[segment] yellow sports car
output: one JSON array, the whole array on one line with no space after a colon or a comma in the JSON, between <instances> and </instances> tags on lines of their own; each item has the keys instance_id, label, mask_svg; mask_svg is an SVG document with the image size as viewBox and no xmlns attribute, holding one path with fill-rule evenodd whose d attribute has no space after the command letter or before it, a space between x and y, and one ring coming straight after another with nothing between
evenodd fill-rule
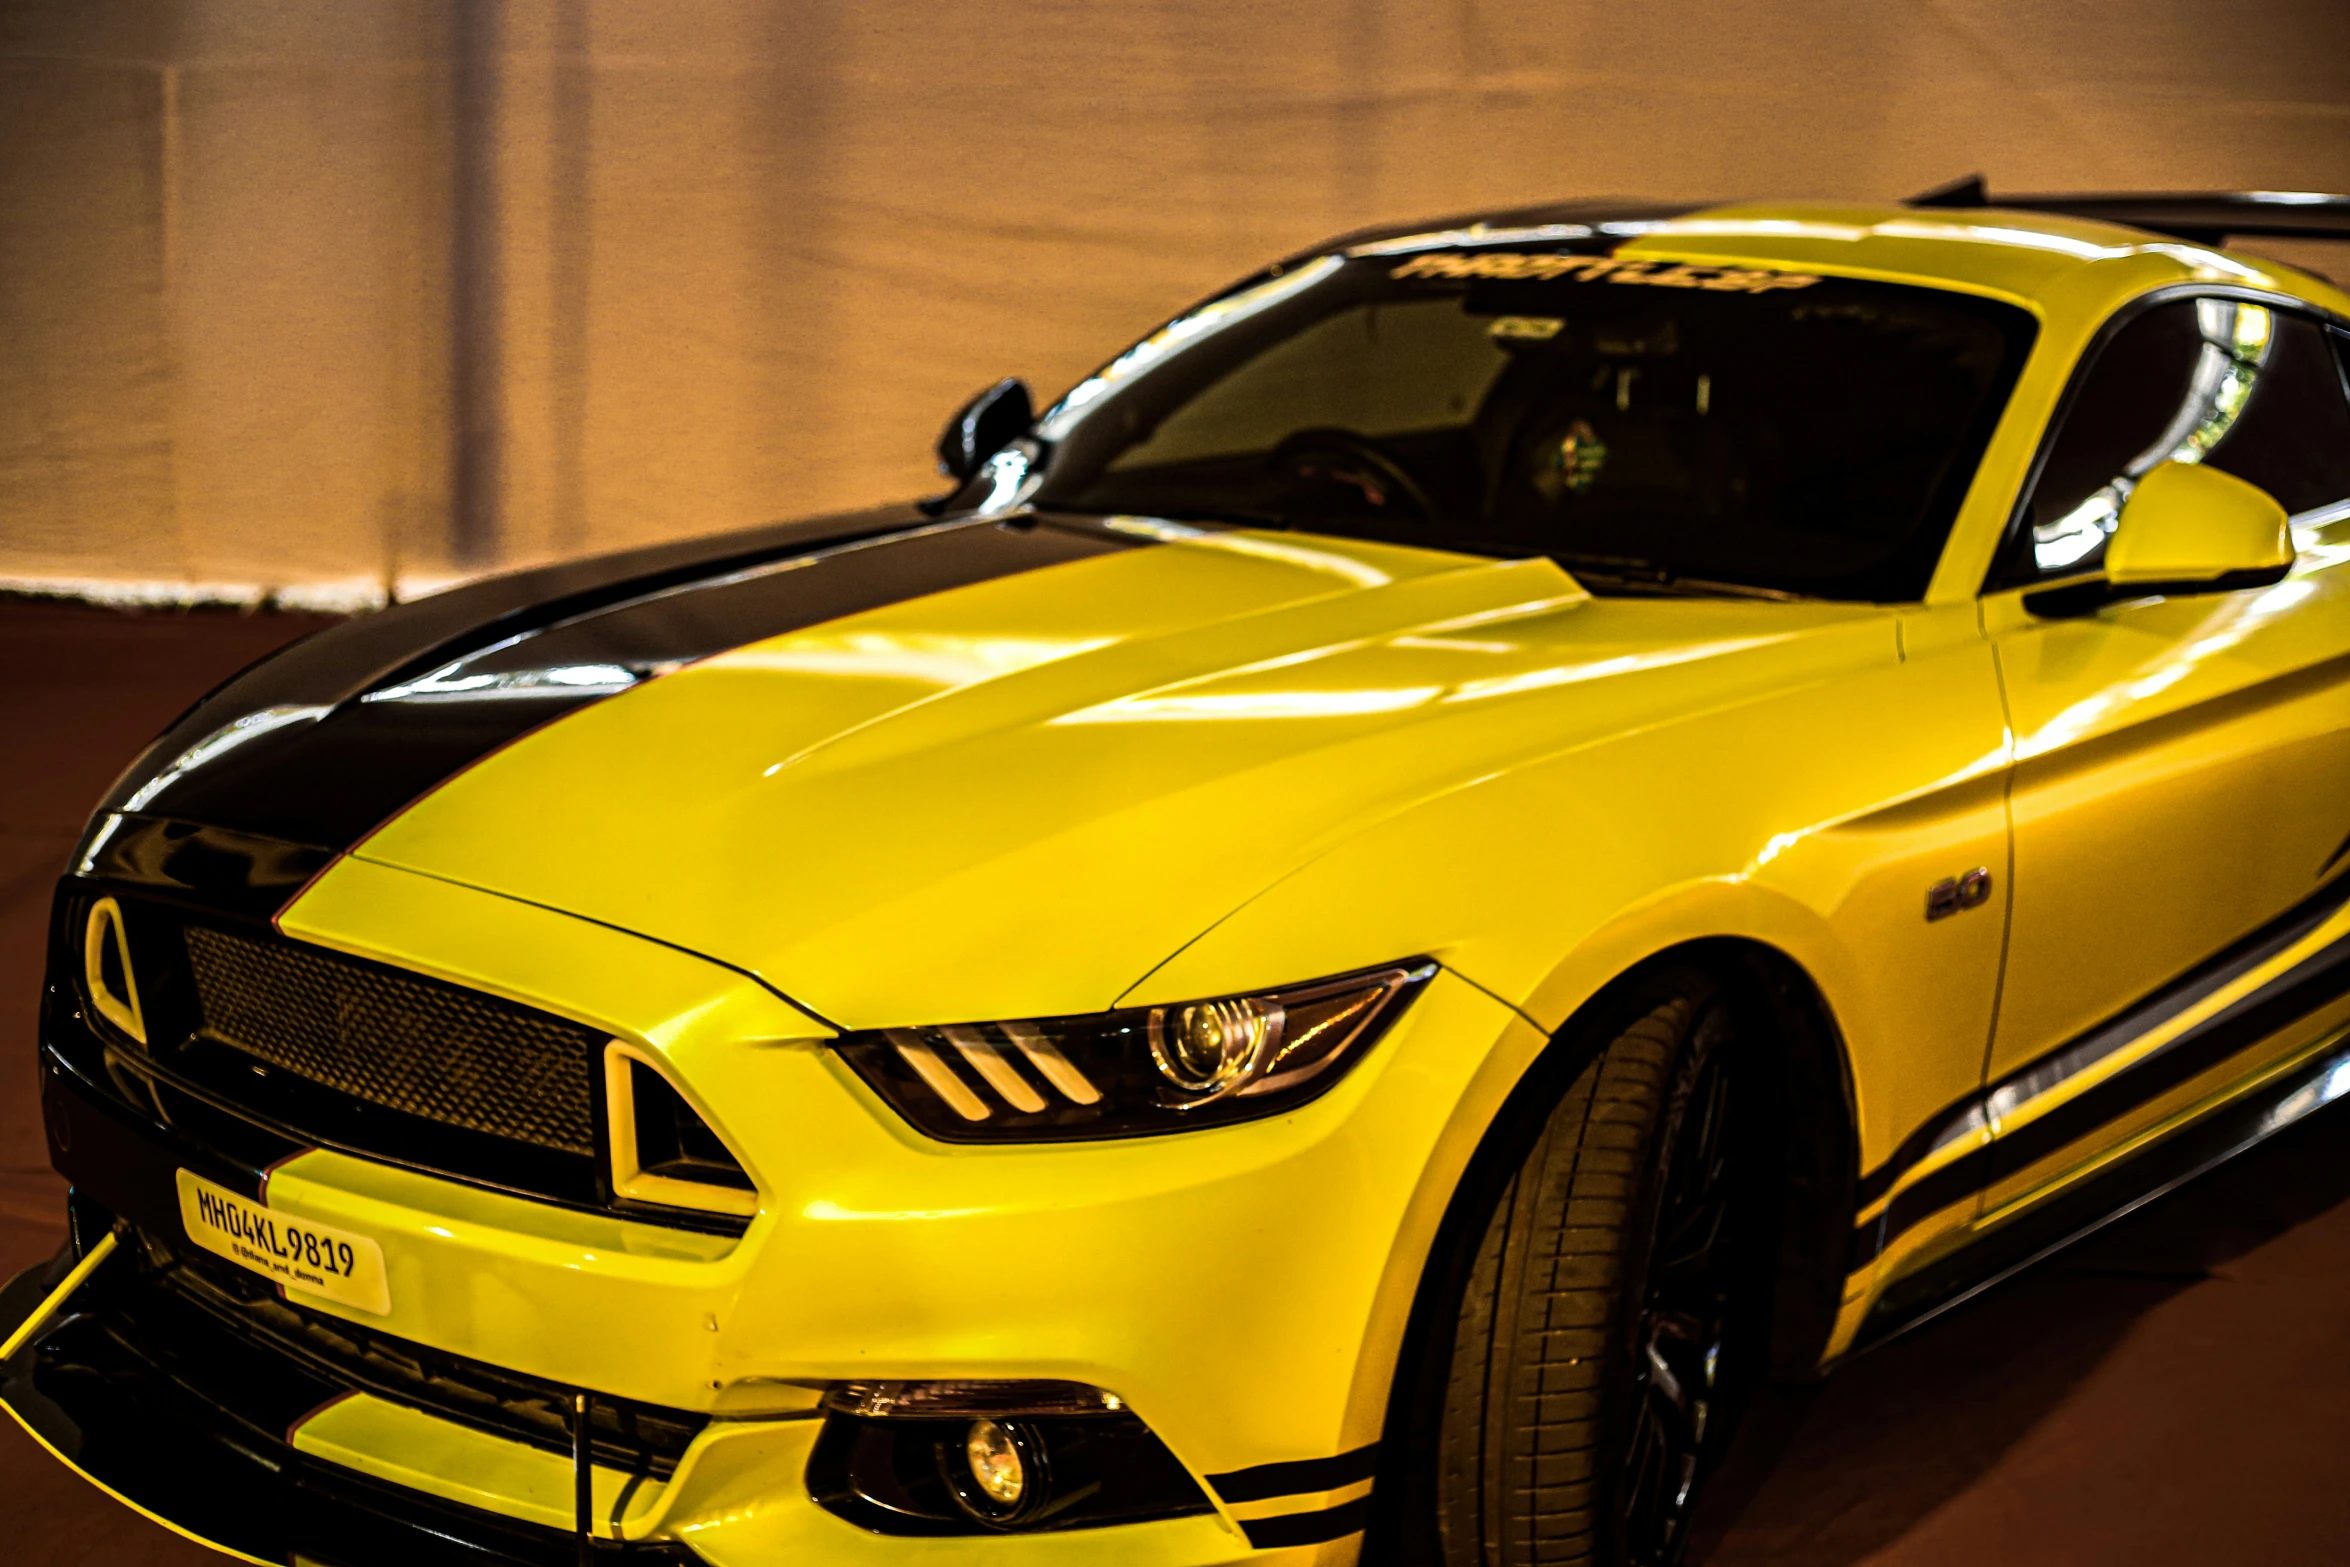
<instances>
[{"instance_id":1,"label":"yellow sports car","mask_svg":"<svg viewBox=\"0 0 2350 1567\"><path fill-rule=\"evenodd\" d=\"M142 1512L251 1561L413 1563L1671 1563L1746 1388L1825 1367L2350 1089L2350 296L2308 273L2215 248L2225 234L2350 234L2350 197L1984 198L1977 183L1897 206L1571 204L1350 235L1279 263L1167 323L1035 416L1017 381L978 396L941 440L949 497L500 577L335 627L246 672L181 718L104 801L54 905L40 1084L73 1239L0 1298L0 1399L65 1462Z\"/></svg>"}]
</instances>

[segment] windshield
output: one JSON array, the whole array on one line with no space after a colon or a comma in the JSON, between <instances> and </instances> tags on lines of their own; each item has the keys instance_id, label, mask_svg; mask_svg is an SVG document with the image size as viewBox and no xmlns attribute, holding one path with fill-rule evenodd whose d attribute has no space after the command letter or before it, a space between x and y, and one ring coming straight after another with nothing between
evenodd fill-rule
<instances>
[{"instance_id":1,"label":"windshield","mask_svg":"<svg viewBox=\"0 0 2350 1567\"><path fill-rule=\"evenodd\" d=\"M1552 556L1604 592L1747 588L1850 600L1918 599L2035 330L2030 315L2010 305L1929 287L1545 252L1453 249L1322 260L1238 290L1171 324L1077 387L1038 423L1045 465L1036 504L1076 510L1232 521L1487 554Z\"/></svg>"}]
</instances>

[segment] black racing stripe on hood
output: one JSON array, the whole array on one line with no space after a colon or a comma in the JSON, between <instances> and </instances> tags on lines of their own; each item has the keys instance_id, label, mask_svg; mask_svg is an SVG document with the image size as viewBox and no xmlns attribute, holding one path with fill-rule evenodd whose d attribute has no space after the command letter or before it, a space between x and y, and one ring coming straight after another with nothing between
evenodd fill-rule
<instances>
[{"instance_id":1,"label":"black racing stripe on hood","mask_svg":"<svg viewBox=\"0 0 2350 1567\"><path fill-rule=\"evenodd\" d=\"M116 810L170 760L244 716L276 706L335 704L510 636L645 594L760 563L921 526L927 517L909 506L834 517L804 520L665 544L496 576L351 619L316 632L251 664L190 706L116 783L102 809Z\"/></svg>"},{"instance_id":2,"label":"black racing stripe on hood","mask_svg":"<svg viewBox=\"0 0 2350 1567\"><path fill-rule=\"evenodd\" d=\"M554 618L517 617L445 638L429 657L412 656L352 691L348 671L316 666L307 682L265 664L200 707L119 788L110 806L125 819L111 831L103 818L80 859L85 873L118 878L136 866L164 876L174 891L202 902L277 905L299 888L272 874L267 890L209 851L227 843L264 843L294 852L245 856L257 869L286 869L348 848L409 804L469 765L551 721L692 661L774 635L938 592L1149 542L1091 524L1021 520L935 522L842 542L818 536L806 547L743 565L728 559L684 582L669 581ZM206 877L173 872L192 849L205 857Z\"/></svg>"},{"instance_id":3,"label":"black racing stripe on hood","mask_svg":"<svg viewBox=\"0 0 2350 1567\"><path fill-rule=\"evenodd\" d=\"M187 821L136 814L106 816L77 865L77 875L211 910L267 920L335 858L335 851Z\"/></svg>"}]
</instances>

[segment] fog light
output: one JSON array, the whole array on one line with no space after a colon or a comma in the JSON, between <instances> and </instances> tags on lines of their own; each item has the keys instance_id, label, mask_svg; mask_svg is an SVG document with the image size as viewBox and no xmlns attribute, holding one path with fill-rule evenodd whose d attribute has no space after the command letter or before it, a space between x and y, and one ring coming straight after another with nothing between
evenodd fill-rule
<instances>
[{"instance_id":1,"label":"fog light","mask_svg":"<svg viewBox=\"0 0 2350 1567\"><path fill-rule=\"evenodd\" d=\"M971 1423L965 1440L965 1452L973 1480L981 1494L1006 1511L1017 1509L1026 1491L1026 1475L1020 1452L1006 1428L996 1421L983 1419Z\"/></svg>"},{"instance_id":2,"label":"fog light","mask_svg":"<svg viewBox=\"0 0 2350 1567\"><path fill-rule=\"evenodd\" d=\"M1090 1527L1212 1513L1212 1505L1195 1480L1118 1396L1093 1386L1057 1381L995 1379L840 1383L825 1393L823 1428L809 1457L806 1478L810 1496L826 1510L878 1535L964 1537Z\"/></svg>"},{"instance_id":3,"label":"fog light","mask_svg":"<svg viewBox=\"0 0 2350 1567\"><path fill-rule=\"evenodd\" d=\"M1037 1516L1049 1500L1050 1480L1043 1442L1028 1423L979 1417L960 1427L960 1440L948 1437L938 1445L939 1470L958 1506L974 1520L990 1528L1020 1528Z\"/></svg>"}]
</instances>

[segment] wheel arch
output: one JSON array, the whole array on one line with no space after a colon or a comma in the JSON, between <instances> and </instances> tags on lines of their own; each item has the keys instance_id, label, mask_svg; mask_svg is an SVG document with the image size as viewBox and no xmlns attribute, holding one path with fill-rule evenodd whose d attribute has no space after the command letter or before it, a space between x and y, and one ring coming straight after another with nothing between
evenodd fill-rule
<instances>
[{"instance_id":1,"label":"wheel arch","mask_svg":"<svg viewBox=\"0 0 2350 1567\"><path fill-rule=\"evenodd\" d=\"M1840 1308L1858 1162L1858 1124L1850 1058L1828 997L1805 967L1781 948L1751 937L1716 935L1685 940L1645 956L1600 985L1557 1026L1486 1125L1451 1194L1419 1273L1389 1392L1364 1562L1392 1567L1433 1561L1410 1521L1427 1515L1422 1498L1444 1386L1447 1338L1487 1216L1560 1099L1616 1032L1631 1021L1630 1004L1643 982L1675 967L1695 968L1724 987L1744 1026L1771 1042L1780 1198L1771 1295L1770 1374L1800 1380L1817 1374Z\"/></svg>"}]
</instances>

